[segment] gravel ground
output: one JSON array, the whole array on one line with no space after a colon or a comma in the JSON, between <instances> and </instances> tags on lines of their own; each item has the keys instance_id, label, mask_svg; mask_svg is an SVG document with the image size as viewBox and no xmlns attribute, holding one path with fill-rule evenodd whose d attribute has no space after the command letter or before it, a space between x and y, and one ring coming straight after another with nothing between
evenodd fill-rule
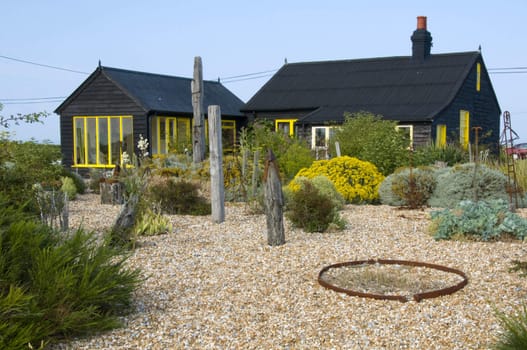
<instances>
[{"instance_id":1,"label":"gravel ground","mask_svg":"<svg viewBox=\"0 0 527 350\"><path fill-rule=\"evenodd\" d=\"M244 206L228 204L226 208L226 222L214 225L210 217L171 216L175 231L166 235L143 238L129 261L131 267L139 267L148 278L135 294L135 309L124 320L125 327L110 332L57 345L56 349L421 349L488 349L501 333L496 311L511 313L519 309L527 294L527 280L509 271L512 259L527 260L527 246L520 242L485 242L436 241L428 234L429 210L419 211L402 210L386 206L346 206L341 215L349 222L344 232L311 234L286 226L286 245L271 248L266 244L264 215L250 215ZM328 290L318 284L317 277L322 267L339 262L377 258L412 260L444 265L462 270L468 275L469 285L452 295L415 302L384 301L354 297ZM70 222L74 225L81 224L88 229L99 229L110 226L119 210L119 206L101 205L96 195L84 195L70 204Z\"/></svg>"}]
</instances>

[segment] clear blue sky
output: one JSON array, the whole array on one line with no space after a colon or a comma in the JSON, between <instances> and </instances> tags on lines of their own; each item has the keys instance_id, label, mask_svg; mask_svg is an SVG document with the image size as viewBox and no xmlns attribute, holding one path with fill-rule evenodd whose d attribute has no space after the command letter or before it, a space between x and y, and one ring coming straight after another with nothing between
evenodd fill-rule
<instances>
[{"instance_id":1,"label":"clear blue sky","mask_svg":"<svg viewBox=\"0 0 527 350\"><path fill-rule=\"evenodd\" d=\"M283 64L286 57L289 62L411 55L410 37L416 26L416 16L428 16L428 28L433 38L432 53L475 51L481 45L486 68L527 67L527 2L523 0L491 1L422 1L401 0L395 1L322 1L318 0L282 1L194 1L172 0L127 1L3 0L0 15L0 56L90 73L96 69L99 60L106 66L179 76L192 77L193 57L202 56L204 77L211 80L277 69ZM3 116L43 111L51 112L86 79L87 75L28 64L0 57L0 103L4 103ZM513 129L527 142L527 69L522 73L490 75L502 110L511 112ZM11 128L17 139L49 140L60 143L58 116L51 114L43 125L26 125ZM271 77L266 75L260 78L224 83L228 88L245 102ZM30 101L20 99L61 97L53 102Z\"/></svg>"}]
</instances>

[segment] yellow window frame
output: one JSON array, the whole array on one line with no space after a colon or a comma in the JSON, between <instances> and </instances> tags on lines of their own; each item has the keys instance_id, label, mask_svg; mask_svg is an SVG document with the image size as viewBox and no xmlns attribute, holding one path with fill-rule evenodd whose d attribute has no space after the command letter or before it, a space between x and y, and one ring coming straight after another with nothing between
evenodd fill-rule
<instances>
[{"instance_id":1,"label":"yellow window frame","mask_svg":"<svg viewBox=\"0 0 527 350\"><path fill-rule=\"evenodd\" d=\"M477 63L476 70L477 71L476 75L476 91L478 91L478 93L481 89L481 63Z\"/></svg>"},{"instance_id":2,"label":"yellow window frame","mask_svg":"<svg viewBox=\"0 0 527 350\"><path fill-rule=\"evenodd\" d=\"M72 167L83 168L83 167L98 168L111 168L115 167L115 162L112 158L111 127L111 120L119 118L119 141L122 145L123 139L123 119L129 119L132 123L132 136L133 134L133 116L73 116L73 163ZM99 120L106 119L107 123L108 159L106 163L101 163L100 158L100 145ZM88 120L93 120L95 120L95 141L96 163L89 163L88 130ZM82 120L83 129L82 142L82 148L84 163L77 163L78 155L77 146L79 146L79 141L77 138L76 126L78 120ZM120 154L122 155L122 150L120 150Z\"/></svg>"},{"instance_id":3,"label":"yellow window frame","mask_svg":"<svg viewBox=\"0 0 527 350\"><path fill-rule=\"evenodd\" d=\"M447 128L445 124L438 124L436 127L436 147L445 147L446 145L446 134Z\"/></svg>"},{"instance_id":4,"label":"yellow window frame","mask_svg":"<svg viewBox=\"0 0 527 350\"><path fill-rule=\"evenodd\" d=\"M277 133L280 129L279 128L279 124L288 124L289 128L289 136L294 136L294 123L299 119L276 119L275 122L275 130Z\"/></svg>"},{"instance_id":5,"label":"yellow window frame","mask_svg":"<svg viewBox=\"0 0 527 350\"><path fill-rule=\"evenodd\" d=\"M460 120L459 137L460 145L465 149L467 149L470 141L470 112L465 110L460 110Z\"/></svg>"}]
</instances>

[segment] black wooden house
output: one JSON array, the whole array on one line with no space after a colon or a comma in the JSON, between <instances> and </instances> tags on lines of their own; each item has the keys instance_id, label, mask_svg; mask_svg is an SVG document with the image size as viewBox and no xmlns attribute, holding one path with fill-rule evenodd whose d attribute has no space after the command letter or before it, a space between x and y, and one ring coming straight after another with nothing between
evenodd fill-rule
<instances>
[{"instance_id":1,"label":"black wooden house","mask_svg":"<svg viewBox=\"0 0 527 350\"><path fill-rule=\"evenodd\" d=\"M412 56L294 63L284 65L247 103L241 110L255 120L261 118L273 120L277 130L309 139L313 148L326 148L333 127L342 123L346 112L352 113L364 111L379 115L385 119L397 121L399 127L408 131L414 145L422 145L433 142L440 146L449 143L458 143L465 146L474 141L473 127L481 127L480 141L497 149L500 135L500 108L480 51L440 54L431 54L432 38L426 27L426 17L418 17L418 25L411 38Z\"/></svg>"},{"instance_id":2,"label":"black wooden house","mask_svg":"<svg viewBox=\"0 0 527 350\"><path fill-rule=\"evenodd\" d=\"M137 144L141 136L149 141L149 154L154 157L173 151L182 152L186 149L192 150L191 142L193 110L191 96L191 79L112 68L99 66L55 111L60 117L61 146L64 166L73 168L85 173L90 168L112 168L121 163L123 152L137 153ZM222 113L222 136L225 150L235 146L237 131L247 123L245 116L240 112L243 102L219 82L211 81L204 81L204 109L206 114L207 105L219 105Z\"/></svg>"}]
</instances>

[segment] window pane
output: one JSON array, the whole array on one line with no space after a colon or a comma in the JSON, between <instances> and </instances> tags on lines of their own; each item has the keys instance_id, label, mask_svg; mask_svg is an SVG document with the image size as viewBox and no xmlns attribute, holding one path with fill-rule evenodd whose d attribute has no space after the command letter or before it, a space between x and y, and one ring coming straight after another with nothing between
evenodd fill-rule
<instances>
[{"instance_id":1,"label":"window pane","mask_svg":"<svg viewBox=\"0 0 527 350\"><path fill-rule=\"evenodd\" d=\"M99 164L108 164L109 158L108 135L108 118L98 118L98 124L99 122L98 129L99 135L98 139L99 145Z\"/></svg>"},{"instance_id":2,"label":"window pane","mask_svg":"<svg viewBox=\"0 0 527 350\"><path fill-rule=\"evenodd\" d=\"M315 128L315 146L318 147L326 147L326 128Z\"/></svg>"},{"instance_id":3,"label":"window pane","mask_svg":"<svg viewBox=\"0 0 527 350\"><path fill-rule=\"evenodd\" d=\"M283 132L286 135L290 135L290 123L288 122L277 122L278 130Z\"/></svg>"},{"instance_id":4,"label":"window pane","mask_svg":"<svg viewBox=\"0 0 527 350\"><path fill-rule=\"evenodd\" d=\"M88 163L91 164L97 164L97 146L96 123L96 119L94 118L87 118L87 130L88 136L87 134L88 152Z\"/></svg>"},{"instance_id":5,"label":"window pane","mask_svg":"<svg viewBox=\"0 0 527 350\"><path fill-rule=\"evenodd\" d=\"M190 121L188 120L182 119L178 119L177 122L177 134L178 150L183 152L186 148L190 147L190 138L189 140L190 132Z\"/></svg>"},{"instance_id":6,"label":"window pane","mask_svg":"<svg viewBox=\"0 0 527 350\"><path fill-rule=\"evenodd\" d=\"M75 140L75 157L74 164L86 164L85 155L85 149L84 126L84 119L77 118L79 119L75 119L75 136L74 134Z\"/></svg>"},{"instance_id":7,"label":"window pane","mask_svg":"<svg viewBox=\"0 0 527 350\"><path fill-rule=\"evenodd\" d=\"M166 127L166 119L164 118L160 118L159 129L159 136L158 153L166 153L167 132Z\"/></svg>"},{"instance_id":8,"label":"window pane","mask_svg":"<svg viewBox=\"0 0 527 350\"><path fill-rule=\"evenodd\" d=\"M120 118L110 118L111 124L111 164L113 165L120 164L121 158L120 156L122 152L121 148L120 137Z\"/></svg>"},{"instance_id":9,"label":"window pane","mask_svg":"<svg viewBox=\"0 0 527 350\"><path fill-rule=\"evenodd\" d=\"M134 152L133 128L133 122L132 118L122 118L122 152L126 151L130 158L130 160Z\"/></svg>"}]
</instances>

